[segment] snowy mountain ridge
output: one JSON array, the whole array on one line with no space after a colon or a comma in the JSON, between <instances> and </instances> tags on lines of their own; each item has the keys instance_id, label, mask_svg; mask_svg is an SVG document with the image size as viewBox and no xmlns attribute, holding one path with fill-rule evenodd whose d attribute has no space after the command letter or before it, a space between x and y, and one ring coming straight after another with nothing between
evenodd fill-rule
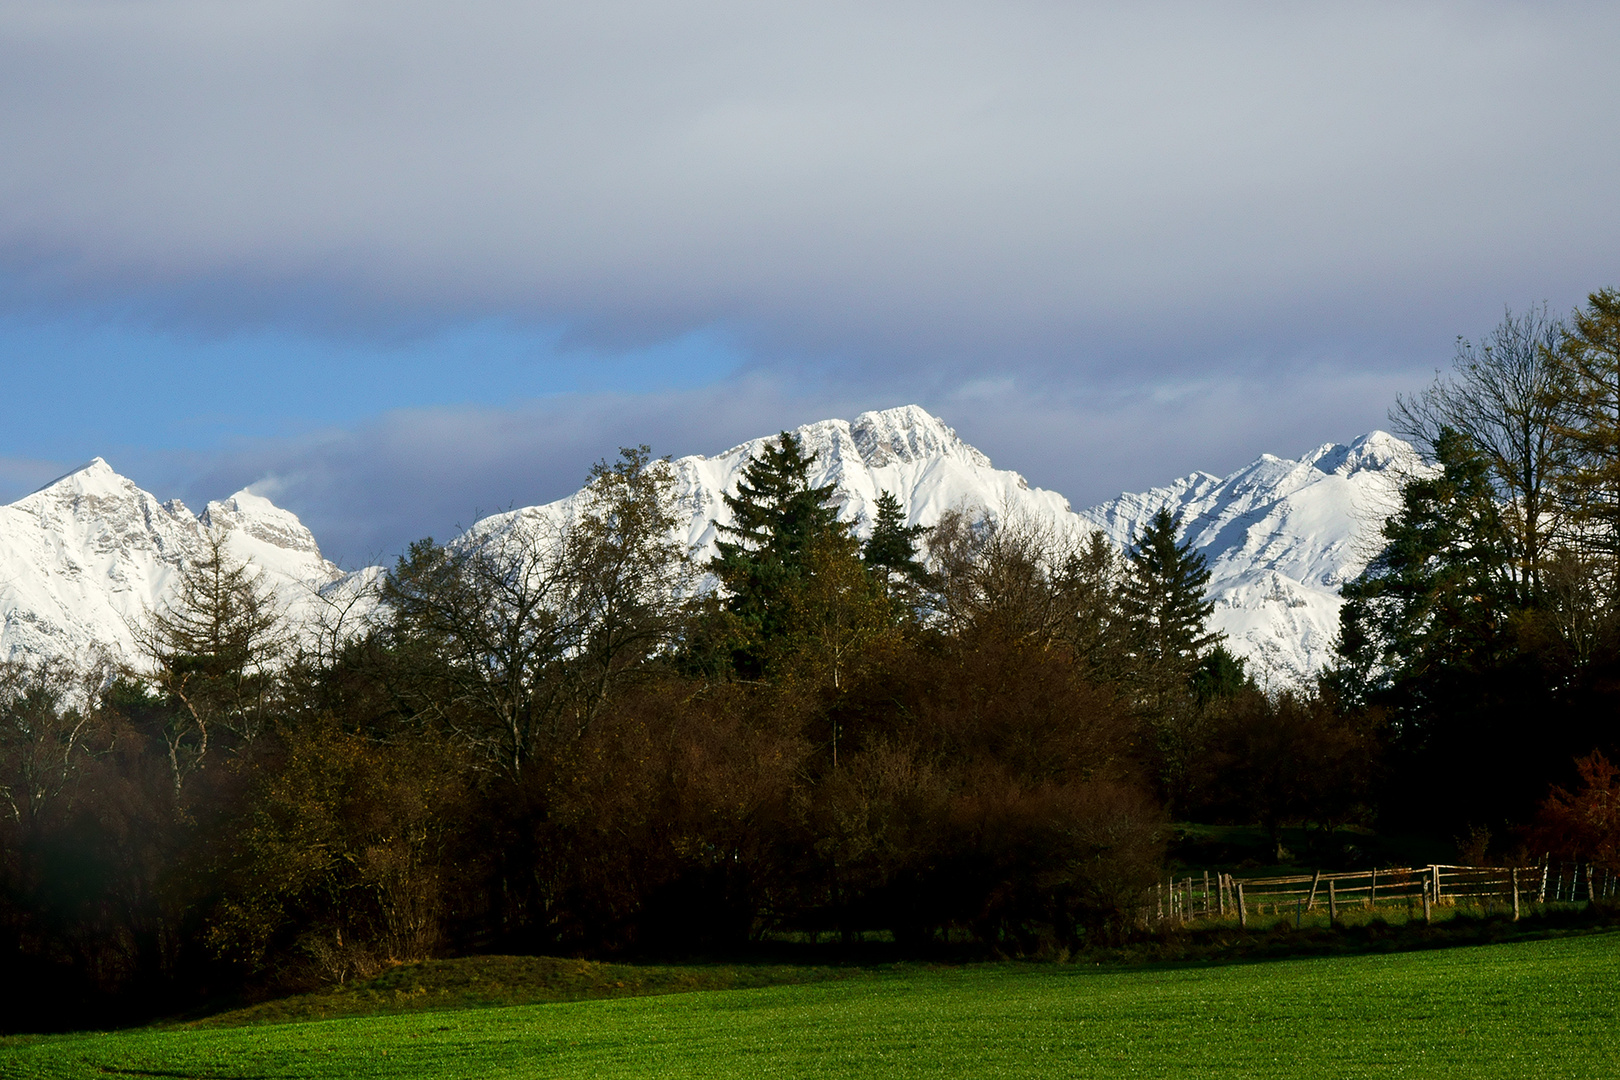
<instances>
[{"instance_id":1,"label":"snowy mountain ridge","mask_svg":"<svg viewBox=\"0 0 1620 1080\"><path fill-rule=\"evenodd\" d=\"M322 556L312 534L291 513L246 490L210 504L197 516L177 499L163 504L98 458L0 509L0 659L22 656L64 656L85 659L96 649L125 660L136 654L131 626L173 594L182 564L204 553L210 531L223 536L226 553L264 575L278 601L295 617L307 612L317 593L349 577Z\"/></svg>"},{"instance_id":2,"label":"snowy mountain ridge","mask_svg":"<svg viewBox=\"0 0 1620 1080\"><path fill-rule=\"evenodd\" d=\"M831 484L840 516L864 535L875 515L877 495L886 490L898 497L910 524L932 526L950 509L963 508L1000 520L1011 518L1042 523L1079 539L1098 528L1122 551L1159 508L1168 508L1211 567L1212 624L1262 683L1280 687L1310 678L1330 664L1342 602L1337 590L1363 569L1375 550L1382 524L1396 504L1400 482L1422 463L1410 445L1382 431L1371 432L1347 444L1325 444L1295 460L1266 455L1225 478L1200 472L1142 493L1129 493L1076 513L1060 494L1031 486L1018 473L999 469L938 418L915 405L859 415L854 421L831 420L808 424L794 431L815 458L810 477L815 485ZM673 461L681 508L689 515L684 537L700 563L714 554L718 523L729 519L721 494L733 490L742 470L775 435L752 440L713 457L697 455ZM557 502L496 515L476 523L466 537L481 538L516 528L542 535L577 513L581 492Z\"/></svg>"},{"instance_id":3,"label":"snowy mountain ridge","mask_svg":"<svg viewBox=\"0 0 1620 1080\"><path fill-rule=\"evenodd\" d=\"M1405 476L1422 465L1410 445L1379 431L1345 444L1326 444L1295 460L1266 455L1225 478L1199 472L1146 492L1127 494L1076 513L1060 494L1030 486L1020 474L996 467L941 420L916 405L807 424L795 431L815 457L811 482L831 485L840 516L862 533L869 529L881 491L893 492L913 524L931 525L952 508L1040 523L1079 538L1098 528L1122 549L1160 507L1168 508L1210 564L1215 626L1264 682L1280 685L1313 675L1329 662L1341 604L1337 589L1363 569ZM170 596L181 564L201 551L210 531L222 536L231 556L257 566L293 617L311 615L324 595L355 589L381 572L377 567L347 575L321 555L315 539L296 516L246 489L193 515L178 500L163 504L97 459L0 511L0 656L78 654L97 647L128 657L133 647L129 623ZM700 562L713 555L718 523L727 517L722 497L772 436L764 436L712 456L694 455L673 461L679 505L687 523L679 531ZM468 544L513 530L542 536L580 511L582 492L556 502L485 517L453 543Z\"/></svg>"}]
</instances>

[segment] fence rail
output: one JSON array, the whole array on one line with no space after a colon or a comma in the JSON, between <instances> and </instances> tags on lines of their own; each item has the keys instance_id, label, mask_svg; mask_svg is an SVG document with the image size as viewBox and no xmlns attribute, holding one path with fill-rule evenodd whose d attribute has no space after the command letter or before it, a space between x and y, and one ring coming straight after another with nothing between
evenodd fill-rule
<instances>
[{"instance_id":1,"label":"fence rail","mask_svg":"<svg viewBox=\"0 0 1620 1080\"><path fill-rule=\"evenodd\" d=\"M1326 906L1331 921L1338 922L1340 907L1376 908L1381 904L1405 904L1411 912L1421 902L1425 920L1432 918L1432 907L1469 902L1510 907L1516 920L1523 905L1613 899L1620 891L1614 871L1587 863L1543 861L1535 865L1504 867L1461 866L1445 864L1265 877L1238 877L1225 871L1165 879L1140 911L1143 924L1235 917L1245 926L1251 913L1300 914Z\"/></svg>"}]
</instances>

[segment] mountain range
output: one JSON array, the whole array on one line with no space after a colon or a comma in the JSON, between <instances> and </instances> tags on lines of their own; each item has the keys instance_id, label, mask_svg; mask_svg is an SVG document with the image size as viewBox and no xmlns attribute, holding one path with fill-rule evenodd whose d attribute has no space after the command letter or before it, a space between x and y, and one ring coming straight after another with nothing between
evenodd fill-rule
<instances>
[{"instance_id":1,"label":"mountain range","mask_svg":"<svg viewBox=\"0 0 1620 1080\"><path fill-rule=\"evenodd\" d=\"M1075 538L1099 529L1122 550L1158 508L1168 508L1211 567L1212 622L1263 683L1281 686L1316 674L1331 660L1342 584L1358 574L1376 548L1379 527L1395 505L1400 480L1422 464L1409 444L1375 431L1346 444L1326 444L1294 460L1266 455L1225 478L1201 472L1077 512L1057 493L1030 486L1018 473L1000 469L938 418L915 405L807 424L795 431L815 457L811 480L831 487L840 515L860 532L870 527L881 491L896 494L912 524L929 526L954 507L995 519L1040 523ZM380 571L374 567L347 573L323 557L315 538L296 516L245 489L194 514L178 500L161 503L99 458L0 510L0 657L67 655L82 659L97 649L117 659L134 656L133 624L172 594L182 564L202 553L212 532L232 558L251 564L294 619L309 619L326 606L322 599L351 592ZM773 435L710 456L694 455L673 462L686 539L700 562L713 553L725 492L734 490L741 471ZM554 503L497 514L473 524L466 539L508 529L534 529L570 516L580 504L578 494Z\"/></svg>"}]
</instances>

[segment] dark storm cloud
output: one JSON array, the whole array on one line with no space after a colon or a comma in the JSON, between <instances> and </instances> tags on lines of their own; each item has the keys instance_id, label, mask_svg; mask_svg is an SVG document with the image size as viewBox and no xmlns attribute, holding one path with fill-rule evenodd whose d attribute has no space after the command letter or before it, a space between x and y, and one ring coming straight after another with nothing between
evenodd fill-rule
<instances>
[{"instance_id":1,"label":"dark storm cloud","mask_svg":"<svg viewBox=\"0 0 1620 1080\"><path fill-rule=\"evenodd\" d=\"M84 2L10 3L0 15L0 306L33 317L90 309L209 332L268 326L384 342L486 318L557 328L605 354L720 326L748 361L706 390L588 395L510 407L391 412L340 430L181 459L153 449L142 468L194 500L263 479L351 563L489 510L563 494L618 443L652 442L660 452L711 451L781 426L915 400L936 410L999 461L1083 503L1191 470L1233 468L1262 450L1291 454L1377 425L1390 398L1448 360L1452 335L1487 330L1506 303L1570 305L1615 278L1620 226L1611 198L1620 155L1619 9L1601 4L1406 4L746 3ZM307 392L364 399L367 388L330 379ZM457 364L445 364L443 401L456 400Z\"/></svg>"},{"instance_id":2,"label":"dark storm cloud","mask_svg":"<svg viewBox=\"0 0 1620 1080\"><path fill-rule=\"evenodd\" d=\"M386 328L403 321L498 314L556 318L609 338L657 337L723 319L744 326L764 356L942 364L966 373L987 359L1029 371L1107 371L1123 353L1159 371L1219 360L1300 332L1361 334L1370 312L1404 345L1435 310L1457 321L1509 301L1571 296L1611 270L1619 224L1601 209L1620 157L1612 113L1620 72L1609 60L1620 20L1607 6L951 3L689 4L63 2L11 4L0 22L0 241L15 299L136 303L198 321L296 320ZM1209 333L1224 355L1200 350L1193 333Z\"/></svg>"}]
</instances>

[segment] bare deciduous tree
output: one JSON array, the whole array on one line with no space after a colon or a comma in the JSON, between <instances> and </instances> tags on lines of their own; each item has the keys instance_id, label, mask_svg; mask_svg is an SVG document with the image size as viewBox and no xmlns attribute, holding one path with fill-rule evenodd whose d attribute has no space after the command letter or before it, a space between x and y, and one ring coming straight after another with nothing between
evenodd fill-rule
<instances>
[{"instance_id":1,"label":"bare deciduous tree","mask_svg":"<svg viewBox=\"0 0 1620 1080\"><path fill-rule=\"evenodd\" d=\"M1390 416L1396 430L1432 458L1441 432L1449 428L1466 437L1487 460L1516 548L1514 564L1522 599L1529 601L1537 595L1548 554L1548 540L1558 530L1558 505L1553 496L1561 456L1557 431L1569 415L1565 397L1557 392L1559 376L1558 352L1566 334L1565 324L1543 304L1518 315L1506 310L1503 320L1478 344L1459 337L1453 369L1417 395L1398 398Z\"/></svg>"}]
</instances>

